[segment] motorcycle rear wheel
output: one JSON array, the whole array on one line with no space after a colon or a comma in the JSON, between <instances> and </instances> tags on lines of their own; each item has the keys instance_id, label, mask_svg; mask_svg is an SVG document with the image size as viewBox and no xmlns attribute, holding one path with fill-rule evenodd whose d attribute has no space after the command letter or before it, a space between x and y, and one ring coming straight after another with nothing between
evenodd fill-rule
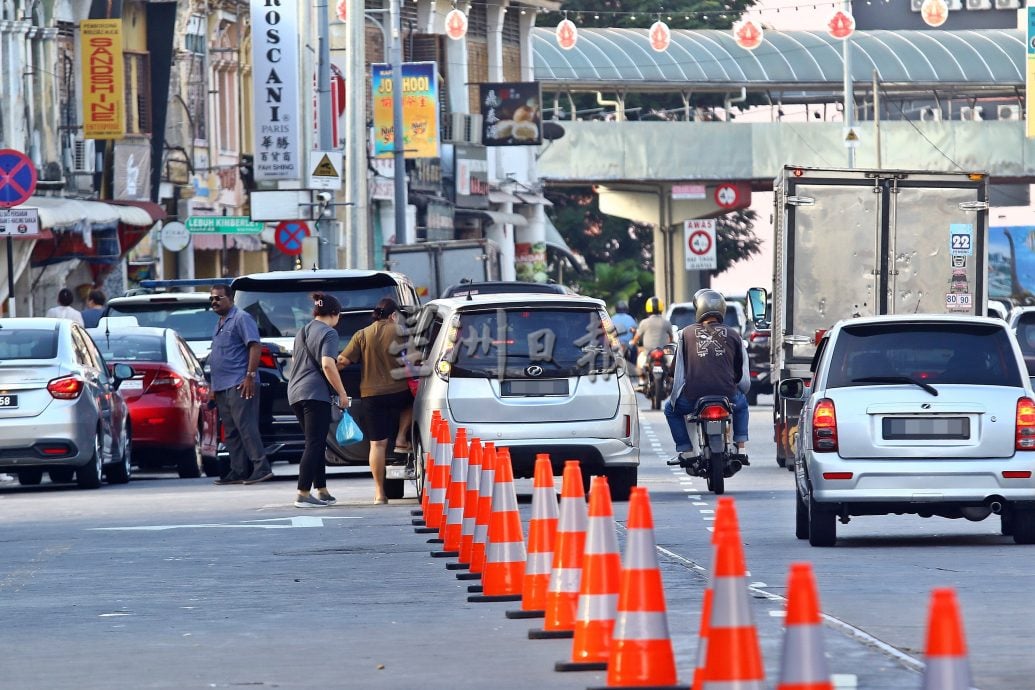
<instances>
[{"instance_id":1,"label":"motorcycle rear wheel","mask_svg":"<svg viewBox=\"0 0 1035 690\"><path fill-rule=\"evenodd\" d=\"M708 471L707 484L708 489L718 496L724 494L724 474L726 459L725 454L716 454L706 453Z\"/></svg>"}]
</instances>

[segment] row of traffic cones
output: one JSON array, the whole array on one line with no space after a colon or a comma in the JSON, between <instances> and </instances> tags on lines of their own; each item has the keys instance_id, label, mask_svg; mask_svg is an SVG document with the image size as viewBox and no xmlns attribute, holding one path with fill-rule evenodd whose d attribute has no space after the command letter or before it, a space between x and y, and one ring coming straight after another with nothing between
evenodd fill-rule
<instances>
[{"instance_id":1,"label":"row of traffic cones","mask_svg":"<svg viewBox=\"0 0 1035 690\"><path fill-rule=\"evenodd\" d=\"M459 427L451 444L448 424L437 411L433 414L431 447L425 458L425 483L416 531L438 533L443 549L431 555L459 559L446 565L461 579L480 579L482 584L469 587L469 601L521 601L521 609L506 611L508 619L544 618L543 629L528 631L529 639L572 638L571 658L555 664L556 671L607 670L608 687L677 687L678 680L656 547L649 495L645 488L635 487L630 494L624 560L620 555L607 478L593 477L587 504L579 461L565 461L559 509L550 457L542 453L536 457L527 549L518 510L509 450L468 438L464 429ZM747 572L733 498L719 497L712 536L714 555L712 576L704 595L693 690L763 690L764 668L746 580ZM809 563L794 563L789 572L784 644L777 690L833 690L822 644L822 622L815 580ZM959 608L951 588L933 591L927 643L928 662L924 676L924 690L967 690L971 685Z\"/></svg>"}]
</instances>

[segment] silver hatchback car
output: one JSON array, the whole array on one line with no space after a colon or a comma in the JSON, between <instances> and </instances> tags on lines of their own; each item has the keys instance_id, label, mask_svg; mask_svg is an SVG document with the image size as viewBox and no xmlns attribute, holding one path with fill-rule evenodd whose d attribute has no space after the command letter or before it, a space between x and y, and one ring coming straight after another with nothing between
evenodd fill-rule
<instances>
[{"instance_id":1,"label":"silver hatchback car","mask_svg":"<svg viewBox=\"0 0 1035 690\"><path fill-rule=\"evenodd\" d=\"M439 409L452 430L464 426L468 436L509 448L516 477L532 477L536 453L549 453L555 474L561 474L565 460L579 459L585 475L606 474L614 500L626 500L637 479L639 460L638 411L634 392L619 352L617 338L602 301L578 295L522 294L500 294L435 300L423 306L413 342L423 342L419 359L425 364L414 407L413 441L418 463L424 459L422 450L430 447L429 430L433 411Z\"/></svg>"},{"instance_id":2,"label":"silver hatchback car","mask_svg":"<svg viewBox=\"0 0 1035 690\"><path fill-rule=\"evenodd\" d=\"M796 467L796 536L816 546L832 546L836 540L836 519L847 523L851 516L903 513L980 521L992 514L1000 514L1002 531L1019 543L1035 543L1035 398L1018 346L1006 322L994 318L946 315L865 317L840 322L821 339L814 360L811 390L800 378L781 381L779 395L805 401L798 433Z\"/></svg>"},{"instance_id":3,"label":"silver hatchback car","mask_svg":"<svg viewBox=\"0 0 1035 690\"><path fill-rule=\"evenodd\" d=\"M114 365L114 375L109 374L106 364L87 332L71 320L48 318L5 318L0 320L0 449L0 471L15 472L23 485L39 484L46 470L54 483L70 482L74 476L80 488L98 488L105 476L110 484L129 482L131 469L131 448L127 406L117 389L122 381L134 375L133 369L125 364Z\"/></svg>"}]
</instances>

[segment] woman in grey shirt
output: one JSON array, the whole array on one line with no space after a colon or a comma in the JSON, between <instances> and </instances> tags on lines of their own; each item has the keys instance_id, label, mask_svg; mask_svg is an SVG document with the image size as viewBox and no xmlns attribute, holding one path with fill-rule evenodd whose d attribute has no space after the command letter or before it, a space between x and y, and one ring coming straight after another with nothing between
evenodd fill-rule
<instances>
[{"instance_id":1,"label":"woman in grey shirt","mask_svg":"<svg viewBox=\"0 0 1035 690\"><path fill-rule=\"evenodd\" d=\"M304 431L305 445L300 463L295 507L308 508L332 505L337 501L327 490L325 457L326 441L331 422L332 391L338 395L334 404L343 409L348 407L349 401L338 371L336 360L339 348L339 338L335 328L340 318L341 304L332 294L313 293L313 320L297 333L294 342L291 367L288 373L288 401ZM318 497L311 496L313 486L317 489Z\"/></svg>"}]
</instances>

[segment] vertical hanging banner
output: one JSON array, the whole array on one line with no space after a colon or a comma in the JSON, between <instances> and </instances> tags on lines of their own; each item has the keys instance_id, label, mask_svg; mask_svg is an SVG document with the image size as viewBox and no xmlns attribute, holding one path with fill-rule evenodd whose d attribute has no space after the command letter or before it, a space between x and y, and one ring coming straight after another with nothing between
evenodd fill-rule
<instances>
[{"instance_id":1,"label":"vertical hanging banner","mask_svg":"<svg viewBox=\"0 0 1035 690\"><path fill-rule=\"evenodd\" d=\"M297 7L296 3L274 3L269 0L251 0L253 109L254 127L254 176L256 180L288 180L301 179L304 161L300 161L300 117L301 100L299 92L299 37Z\"/></svg>"},{"instance_id":2,"label":"vertical hanging banner","mask_svg":"<svg viewBox=\"0 0 1035 690\"><path fill-rule=\"evenodd\" d=\"M125 108L124 61L122 43L122 19L96 19L80 21L82 55L84 137L88 139L122 139L125 134Z\"/></svg>"},{"instance_id":3,"label":"vertical hanging banner","mask_svg":"<svg viewBox=\"0 0 1035 690\"><path fill-rule=\"evenodd\" d=\"M437 80L437 66L435 62L417 62L402 64L403 106L403 142L405 159L439 157L438 89ZM372 64L373 115L375 134L375 158L391 158L394 154L392 73L390 64Z\"/></svg>"},{"instance_id":4,"label":"vertical hanging banner","mask_svg":"<svg viewBox=\"0 0 1035 690\"><path fill-rule=\"evenodd\" d=\"M1026 11L1027 17L1027 42L1026 65L1026 96L1025 103L1026 137L1031 138L1035 137L1035 99L1035 46L1033 42L1035 38L1035 7L1027 7Z\"/></svg>"}]
</instances>

